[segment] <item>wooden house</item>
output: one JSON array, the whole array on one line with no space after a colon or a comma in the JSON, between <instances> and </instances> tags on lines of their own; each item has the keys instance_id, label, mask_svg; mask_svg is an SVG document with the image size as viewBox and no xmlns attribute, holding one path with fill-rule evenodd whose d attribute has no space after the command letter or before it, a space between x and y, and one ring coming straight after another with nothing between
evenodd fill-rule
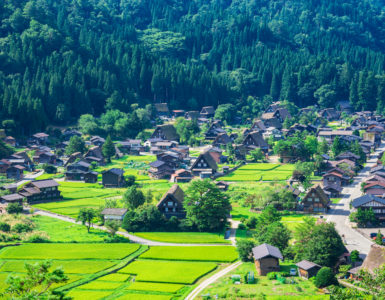
<instances>
[{"instance_id":1,"label":"wooden house","mask_svg":"<svg viewBox=\"0 0 385 300\"><path fill-rule=\"evenodd\" d=\"M186 214L186 213L183 206L184 198L184 193L182 189L180 188L178 184L174 184L162 197L159 202L158 201L157 207L161 213L165 215L168 218L172 218L170 217L175 216L179 218L185 218Z\"/></svg>"},{"instance_id":2,"label":"wooden house","mask_svg":"<svg viewBox=\"0 0 385 300\"><path fill-rule=\"evenodd\" d=\"M360 157L357 155L349 151L345 151L347 152L344 152L335 157L335 160L347 160L352 161L357 164Z\"/></svg>"},{"instance_id":3,"label":"wooden house","mask_svg":"<svg viewBox=\"0 0 385 300\"><path fill-rule=\"evenodd\" d=\"M189 182L191 181L193 177L191 171L183 169L180 169L176 171L171 175L170 181L173 182L177 183L180 182Z\"/></svg>"},{"instance_id":4,"label":"wooden house","mask_svg":"<svg viewBox=\"0 0 385 300\"><path fill-rule=\"evenodd\" d=\"M323 189L326 194L327 194L329 198L339 198L343 189L340 185L334 183L330 183L326 185L324 185Z\"/></svg>"},{"instance_id":5,"label":"wooden house","mask_svg":"<svg viewBox=\"0 0 385 300\"><path fill-rule=\"evenodd\" d=\"M262 132L266 130L266 127L263 121L261 120L255 120L248 133L251 131L257 131Z\"/></svg>"},{"instance_id":6,"label":"wooden house","mask_svg":"<svg viewBox=\"0 0 385 300\"><path fill-rule=\"evenodd\" d=\"M210 173L211 175L215 174L218 168L217 164L211 155L208 151L207 151L203 153L199 155L199 156L192 165L191 167L191 171L194 176L200 176L201 173Z\"/></svg>"},{"instance_id":7,"label":"wooden house","mask_svg":"<svg viewBox=\"0 0 385 300\"><path fill-rule=\"evenodd\" d=\"M359 208L363 210L373 209L373 211L377 219L381 220L385 220L385 199L374 196L376 195L371 194L367 194L360 197L356 198L352 201L352 205L354 209L358 209Z\"/></svg>"},{"instance_id":8,"label":"wooden house","mask_svg":"<svg viewBox=\"0 0 385 300\"><path fill-rule=\"evenodd\" d=\"M227 146L227 145L232 143L232 139L226 134L228 133L221 133L217 135L213 142L213 145L218 147L219 146Z\"/></svg>"},{"instance_id":9,"label":"wooden house","mask_svg":"<svg viewBox=\"0 0 385 300\"><path fill-rule=\"evenodd\" d=\"M208 140L215 140L218 135L221 134L226 134L226 132L222 127L220 123L221 122L212 122L210 126L206 132L205 133L205 139Z\"/></svg>"},{"instance_id":10,"label":"wooden house","mask_svg":"<svg viewBox=\"0 0 385 300\"><path fill-rule=\"evenodd\" d=\"M169 165L172 169L177 169L180 164L181 164L182 160L181 156L174 152L170 151L165 151L167 152L162 152L158 154L157 155L157 160L162 161Z\"/></svg>"},{"instance_id":11,"label":"wooden house","mask_svg":"<svg viewBox=\"0 0 385 300\"><path fill-rule=\"evenodd\" d=\"M264 139L261 133L259 132L254 131L254 132L249 133L245 138L242 144L247 147L247 148L252 149L260 148L262 151L267 152L268 150L268 144Z\"/></svg>"},{"instance_id":12,"label":"wooden house","mask_svg":"<svg viewBox=\"0 0 385 300\"><path fill-rule=\"evenodd\" d=\"M213 106L205 106L207 107L203 107L200 112L200 117L209 119L214 117L215 113L215 110Z\"/></svg>"},{"instance_id":13,"label":"wooden house","mask_svg":"<svg viewBox=\"0 0 385 300\"><path fill-rule=\"evenodd\" d=\"M6 176L8 179L21 180L23 177L23 172L25 168L25 167L18 165L13 165L15 166L10 166L10 167L6 169Z\"/></svg>"},{"instance_id":14,"label":"wooden house","mask_svg":"<svg viewBox=\"0 0 385 300\"><path fill-rule=\"evenodd\" d=\"M98 173L94 171L90 171L85 173L84 172L83 179L85 183L96 183L98 180Z\"/></svg>"},{"instance_id":15,"label":"wooden house","mask_svg":"<svg viewBox=\"0 0 385 300\"><path fill-rule=\"evenodd\" d=\"M6 136L8 137L5 137L3 141L7 144L13 147L17 146L16 145L16 140L15 138L11 136Z\"/></svg>"},{"instance_id":16,"label":"wooden house","mask_svg":"<svg viewBox=\"0 0 385 300\"><path fill-rule=\"evenodd\" d=\"M179 142L179 138L180 138L174 126L170 124L165 124L167 125L158 125L152 135L151 138L158 138L164 140L171 141L175 141Z\"/></svg>"},{"instance_id":17,"label":"wooden house","mask_svg":"<svg viewBox=\"0 0 385 300\"><path fill-rule=\"evenodd\" d=\"M282 124L279 119L274 116L275 113L273 112L269 113L266 113L262 114L261 118L263 122L266 127L272 127L280 129L282 128Z\"/></svg>"},{"instance_id":18,"label":"wooden house","mask_svg":"<svg viewBox=\"0 0 385 300\"><path fill-rule=\"evenodd\" d=\"M49 135L45 133L42 132L34 134L31 138L32 142L33 143L39 145L46 145L48 141Z\"/></svg>"},{"instance_id":19,"label":"wooden house","mask_svg":"<svg viewBox=\"0 0 385 300\"><path fill-rule=\"evenodd\" d=\"M191 120L197 120L200 116L200 112L198 111L189 111L185 113L185 118Z\"/></svg>"},{"instance_id":20,"label":"wooden house","mask_svg":"<svg viewBox=\"0 0 385 300\"><path fill-rule=\"evenodd\" d=\"M28 203L47 202L61 200L62 198L61 194L59 188L58 190L59 185L56 181L51 179L45 180L36 180L29 183L24 186L19 192L20 195L26 198Z\"/></svg>"},{"instance_id":21,"label":"wooden house","mask_svg":"<svg viewBox=\"0 0 385 300\"><path fill-rule=\"evenodd\" d=\"M216 181L215 184L221 191L227 191L228 187L229 187L229 183L224 181Z\"/></svg>"},{"instance_id":22,"label":"wooden house","mask_svg":"<svg viewBox=\"0 0 385 300\"><path fill-rule=\"evenodd\" d=\"M385 246L380 245L373 243L370 248L370 250L368 254L364 260L361 266L361 269L368 271L369 273L374 274L375 270L380 268L381 267L385 264Z\"/></svg>"},{"instance_id":23,"label":"wooden house","mask_svg":"<svg viewBox=\"0 0 385 300\"><path fill-rule=\"evenodd\" d=\"M283 260L283 256L278 248L265 243L253 248L252 251L257 271L260 276L264 276L271 272L280 272L280 267L279 260Z\"/></svg>"},{"instance_id":24,"label":"wooden house","mask_svg":"<svg viewBox=\"0 0 385 300\"><path fill-rule=\"evenodd\" d=\"M0 159L0 172L1 174L5 174L7 169L11 166L11 162L10 164L9 160L2 159L1 161Z\"/></svg>"},{"instance_id":25,"label":"wooden house","mask_svg":"<svg viewBox=\"0 0 385 300\"><path fill-rule=\"evenodd\" d=\"M155 103L154 106L155 106L155 110L157 117L168 117L170 114L169 108L167 103Z\"/></svg>"},{"instance_id":26,"label":"wooden house","mask_svg":"<svg viewBox=\"0 0 385 300\"><path fill-rule=\"evenodd\" d=\"M99 136L92 136L90 139L90 143L95 146L101 146L105 143L105 139Z\"/></svg>"},{"instance_id":27,"label":"wooden house","mask_svg":"<svg viewBox=\"0 0 385 300\"><path fill-rule=\"evenodd\" d=\"M128 210L124 208L106 208L100 213L102 214L105 221L115 221L122 222Z\"/></svg>"},{"instance_id":28,"label":"wooden house","mask_svg":"<svg viewBox=\"0 0 385 300\"><path fill-rule=\"evenodd\" d=\"M6 203L8 204L13 203L17 203L21 205L23 204L24 197L21 195L17 193L13 193L13 194L4 195L0 197L1 204L2 203Z\"/></svg>"},{"instance_id":29,"label":"wooden house","mask_svg":"<svg viewBox=\"0 0 385 300\"><path fill-rule=\"evenodd\" d=\"M66 129L62 131L62 135L64 139L64 140L69 141L71 137L76 136L81 137L82 135L80 131L74 129L68 128L66 128Z\"/></svg>"},{"instance_id":30,"label":"wooden house","mask_svg":"<svg viewBox=\"0 0 385 300\"><path fill-rule=\"evenodd\" d=\"M158 179L169 179L172 174L173 174L174 170L174 168L167 163L163 161L159 160L150 163L149 175L151 178Z\"/></svg>"},{"instance_id":31,"label":"wooden house","mask_svg":"<svg viewBox=\"0 0 385 300\"><path fill-rule=\"evenodd\" d=\"M364 193L380 197L383 197L385 194L385 182L383 181L378 181L376 182L370 182L364 185L363 189L364 191Z\"/></svg>"},{"instance_id":32,"label":"wooden house","mask_svg":"<svg viewBox=\"0 0 385 300\"><path fill-rule=\"evenodd\" d=\"M185 113L185 110L173 110L172 113L173 118L184 117Z\"/></svg>"},{"instance_id":33,"label":"wooden house","mask_svg":"<svg viewBox=\"0 0 385 300\"><path fill-rule=\"evenodd\" d=\"M55 154L50 152L45 152L37 152L33 157L33 159L34 163L39 164L52 164L52 165L56 164L56 158L57 158Z\"/></svg>"},{"instance_id":34,"label":"wooden house","mask_svg":"<svg viewBox=\"0 0 385 300\"><path fill-rule=\"evenodd\" d=\"M339 113L333 108L325 108L319 112L319 116L330 121L338 120L339 118Z\"/></svg>"},{"instance_id":35,"label":"wooden house","mask_svg":"<svg viewBox=\"0 0 385 300\"><path fill-rule=\"evenodd\" d=\"M303 205L303 209L305 212L312 213L326 213L328 210L330 206L330 202L329 198L319 184L318 184L309 189L309 190L304 197L301 203Z\"/></svg>"},{"instance_id":36,"label":"wooden house","mask_svg":"<svg viewBox=\"0 0 385 300\"><path fill-rule=\"evenodd\" d=\"M113 168L112 169L106 170L102 172L102 183L104 187L111 187L109 188L115 187L115 188L119 187L123 187L125 183L124 174L124 169Z\"/></svg>"},{"instance_id":37,"label":"wooden house","mask_svg":"<svg viewBox=\"0 0 385 300\"><path fill-rule=\"evenodd\" d=\"M321 266L312 262L305 260L303 260L296 264L296 265L298 268L298 274L300 277L308 279L312 277L315 277L320 269L322 268Z\"/></svg>"}]
</instances>

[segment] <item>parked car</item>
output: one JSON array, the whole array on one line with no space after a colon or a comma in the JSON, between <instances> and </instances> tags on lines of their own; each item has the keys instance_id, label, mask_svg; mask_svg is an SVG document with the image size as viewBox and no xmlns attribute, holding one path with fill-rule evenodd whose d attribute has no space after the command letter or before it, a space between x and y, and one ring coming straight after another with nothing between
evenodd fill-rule
<instances>
[{"instance_id":1,"label":"parked car","mask_svg":"<svg viewBox=\"0 0 385 300\"><path fill-rule=\"evenodd\" d=\"M377 233L370 233L370 238L374 239L377 235Z\"/></svg>"},{"instance_id":2,"label":"parked car","mask_svg":"<svg viewBox=\"0 0 385 300\"><path fill-rule=\"evenodd\" d=\"M289 274L290 272L290 276L296 276L297 274L297 270L295 268L291 268Z\"/></svg>"}]
</instances>

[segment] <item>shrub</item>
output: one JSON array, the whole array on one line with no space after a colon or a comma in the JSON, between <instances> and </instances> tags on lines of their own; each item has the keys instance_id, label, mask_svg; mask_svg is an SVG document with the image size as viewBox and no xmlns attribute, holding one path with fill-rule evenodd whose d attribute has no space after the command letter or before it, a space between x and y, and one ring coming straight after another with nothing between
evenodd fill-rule
<instances>
[{"instance_id":1,"label":"shrub","mask_svg":"<svg viewBox=\"0 0 385 300\"><path fill-rule=\"evenodd\" d=\"M118 235L113 235L115 236L110 236L104 239L104 242L107 243L129 243L130 241L129 239Z\"/></svg>"},{"instance_id":2,"label":"shrub","mask_svg":"<svg viewBox=\"0 0 385 300\"><path fill-rule=\"evenodd\" d=\"M17 203L12 203L8 204L8 205L6 209L9 214L18 214L22 212L23 210L23 206Z\"/></svg>"},{"instance_id":3,"label":"shrub","mask_svg":"<svg viewBox=\"0 0 385 300\"><path fill-rule=\"evenodd\" d=\"M0 231L7 232L9 232L11 228L11 227L8 223L2 222L0 222Z\"/></svg>"},{"instance_id":4,"label":"shrub","mask_svg":"<svg viewBox=\"0 0 385 300\"><path fill-rule=\"evenodd\" d=\"M247 219L246 223L245 223L248 228L251 229L255 229L256 227L257 222L257 218L254 216L252 216L248 219Z\"/></svg>"},{"instance_id":5,"label":"shrub","mask_svg":"<svg viewBox=\"0 0 385 300\"><path fill-rule=\"evenodd\" d=\"M50 242L49 237L43 234L37 233L33 233L24 240L25 242L30 243L48 243Z\"/></svg>"},{"instance_id":6,"label":"shrub","mask_svg":"<svg viewBox=\"0 0 385 300\"><path fill-rule=\"evenodd\" d=\"M275 280L277 277L277 272L271 272L267 274L267 279L271 280Z\"/></svg>"},{"instance_id":7,"label":"shrub","mask_svg":"<svg viewBox=\"0 0 385 300\"><path fill-rule=\"evenodd\" d=\"M316 287L321 288L326 287L330 285L334 285L339 283L338 282L331 268L328 267L324 267L320 269L315 278L315 279L314 283Z\"/></svg>"},{"instance_id":8,"label":"shrub","mask_svg":"<svg viewBox=\"0 0 385 300\"><path fill-rule=\"evenodd\" d=\"M44 172L48 174L53 174L57 173L57 168L55 166L48 164L44 164L43 167Z\"/></svg>"},{"instance_id":9,"label":"shrub","mask_svg":"<svg viewBox=\"0 0 385 300\"><path fill-rule=\"evenodd\" d=\"M280 274L279 272L280 276L284 277L288 277L291 275L287 272L280 272Z\"/></svg>"},{"instance_id":10,"label":"shrub","mask_svg":"<svg viewBox=\"0 0 385 300\"><path fill-rule=\"evenodd\" d=\"M245 262L249 261L253 261L252 253L252 249L255 245L255 243L254 242L250 240L246 240L242 239L243 240L237 240L237 245L236 243L238 253L241 260Z\"/></svg>"},{"instance_id":11,"label":"shrub","mask_svg":"<svg viewBox=\"0 0 385 300\"><path fill-rule=\"evenodd\" d=\"M18 223L16 224L12 227L12 231L19 233L28 232L32 231L33 229L32 225L22 223Z\"/></svg>"},{"instance_id":12,"label":"shrub","mask_svg":"<svg viewBox=\"0 0 385 300\"><path fill-rule=\"evenodd\" d=\"M127 175L125 178L126 186L129 187L135 184L136 178L134 175Z\"/></svg>"},{"instance_id":13,"label":"shrub","mask_svg":"<svg viewBox=\"0 0 385 300\"><path fill-rule=\"evenodd\" d=\"M246 230L248 228L244 225L246 224L241 223L238 225L238 229L242 230Z\"/></svg>"}]
</instances>

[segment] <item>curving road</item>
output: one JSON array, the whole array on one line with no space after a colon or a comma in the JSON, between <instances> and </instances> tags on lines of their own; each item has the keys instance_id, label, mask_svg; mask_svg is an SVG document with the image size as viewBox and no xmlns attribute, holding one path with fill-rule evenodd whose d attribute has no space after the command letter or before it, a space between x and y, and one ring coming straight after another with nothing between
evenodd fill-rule
<instances>
[{"instance_id":1,"label":"curving road","mask_svg":"<svg viewBox=\"0 0 385 300\"><path fill-rule=\"evenodd\" d=\"M385 145L381 143L381 146L372 154L370 156L365 167L360 171L354 179L353 183L343 189L342 193L344 196L339 203L332 205L328 215L327 215L325 220L336 223L336 229L343 238L346 248L350 251L357 250L362 254L366 255L370 252L370 247L373 243L372 241L361 234L350 226L349 218L350 210L350 202L354 199L362 195L361 188L361 184L369 175L370 169L376 164L379 154L385 150Z\"/></svg>"}]
</instances>

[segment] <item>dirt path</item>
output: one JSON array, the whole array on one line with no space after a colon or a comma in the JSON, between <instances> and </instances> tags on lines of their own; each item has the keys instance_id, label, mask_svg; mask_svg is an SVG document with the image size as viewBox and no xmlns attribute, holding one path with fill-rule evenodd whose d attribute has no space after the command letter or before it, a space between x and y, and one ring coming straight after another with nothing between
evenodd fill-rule
<instances>
[{"instance_id":1,"label":"dirt path","mask_svg":"<svg viewBox=\"0 0 385 300\"><path fill-rule=\"evenodd\" d=\"M196 287L185 299L186 300L191 300L195 298L207 287L211 284L218 280L221 277L232 271L242 264L242 262L236 262L210 277L205 280Z\"/></svg>"}]
</instances>

